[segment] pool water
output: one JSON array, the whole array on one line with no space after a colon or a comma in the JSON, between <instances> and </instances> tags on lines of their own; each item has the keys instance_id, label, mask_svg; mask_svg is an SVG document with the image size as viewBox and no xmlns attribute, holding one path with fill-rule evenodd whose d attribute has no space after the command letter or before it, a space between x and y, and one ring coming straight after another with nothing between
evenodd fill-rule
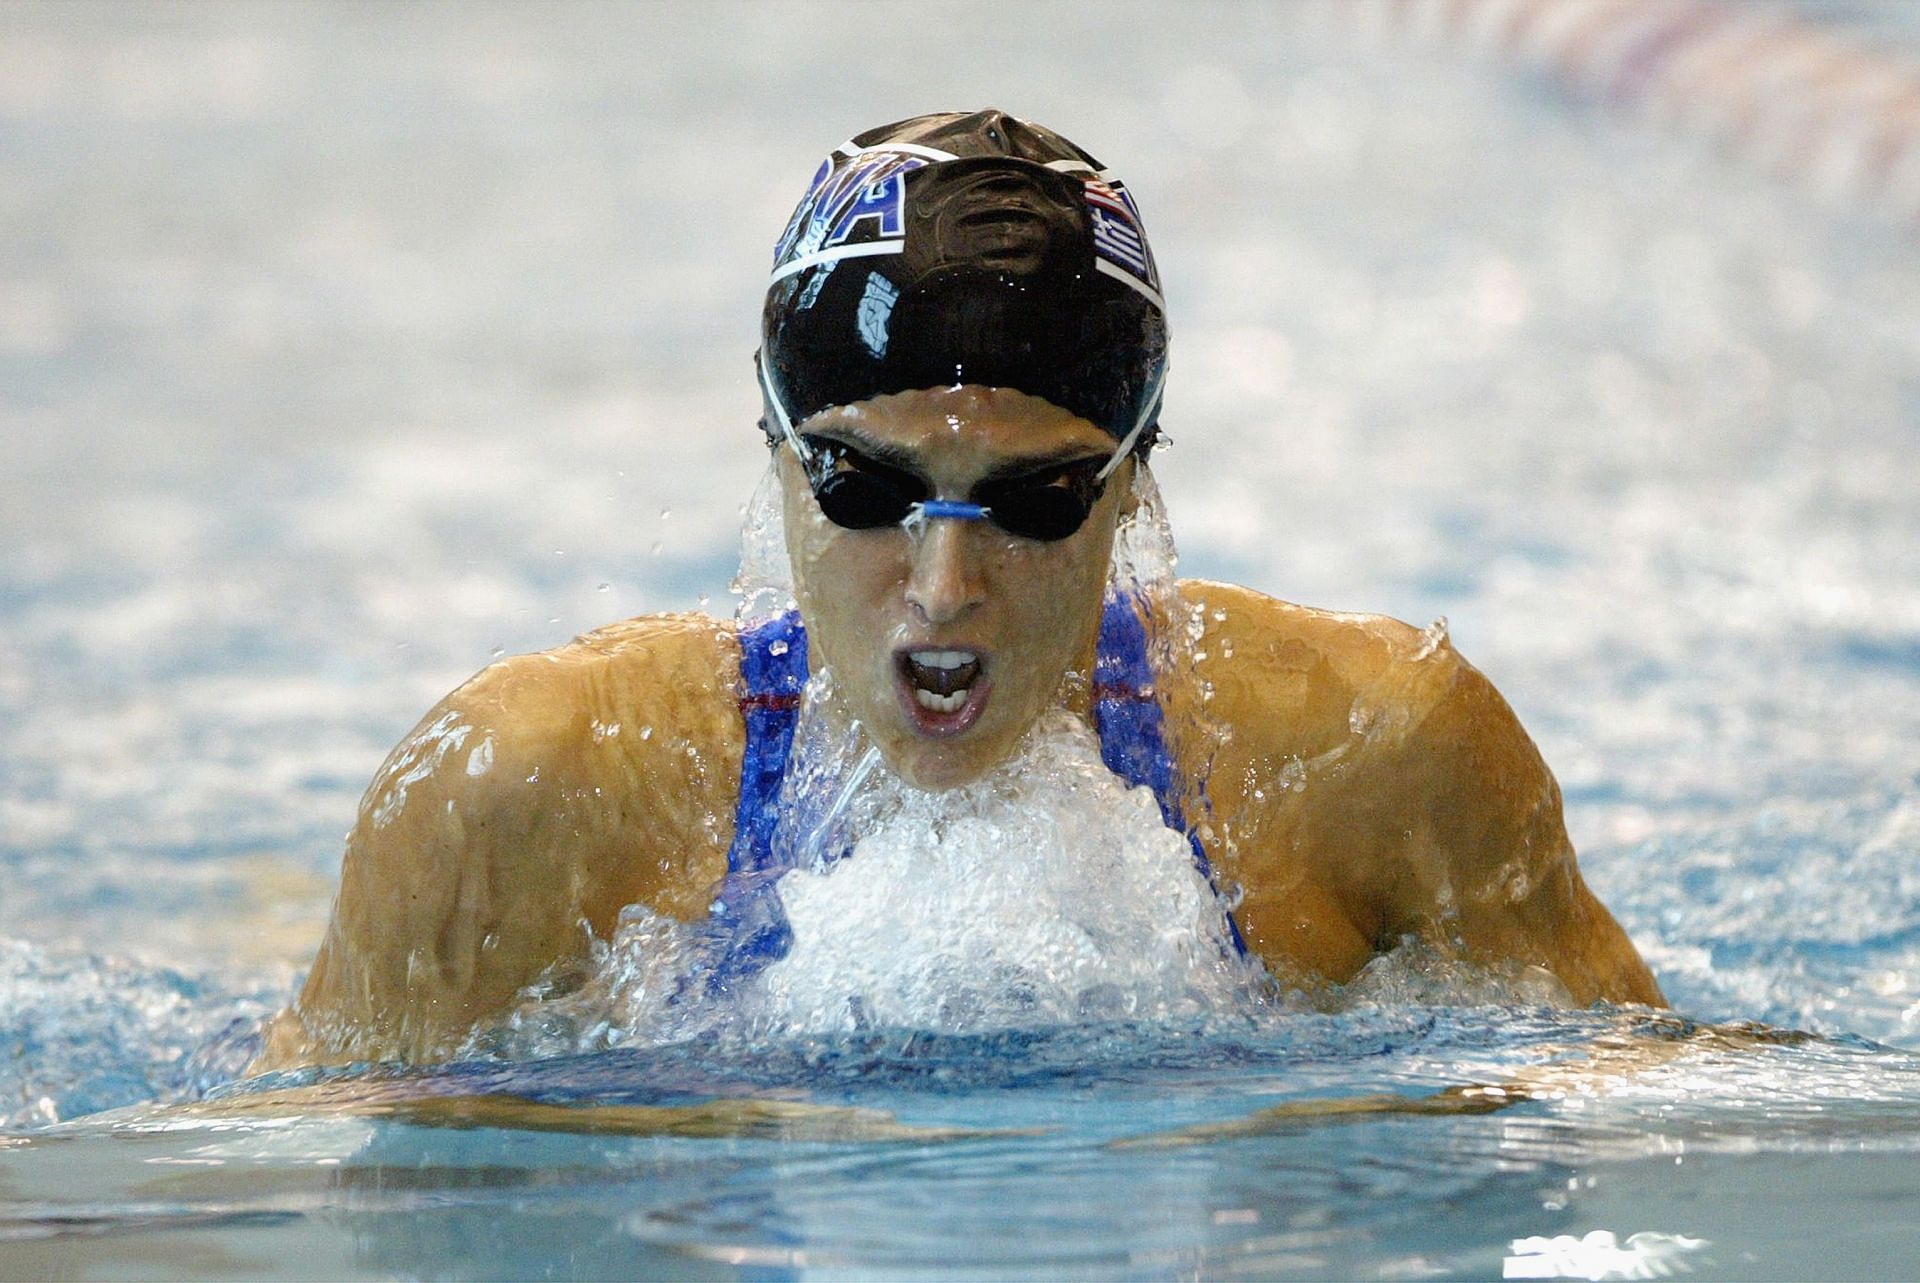
<instances>
[{"instance_id":1,"label":"pool water","mask_svg":"<svg viewBox=\"0 0 1920 1283\"><path fill-rule=\"evenodd\" d=\"M1920 483L1920 258L1912 233L1870 207L1817 201L1686 134L1647 129L1553 83L1438 44L1355 35L1314 8L984 5L937 33L914 7L885 4L610 8L9 5L0 27L0 717L0 1273L10 1276L1591 1276L1910 1277L1920 1247ZM994 105L1056 125L1119 169L1142 204L1169 287L1176 347L1160 478L1187 572L1318 605L1435 619L1508 696L1558 774L1586 877L1644 950L1677 1013L1556 1011L1401 959L1337 1012L1275 1010L1022 1031L811 1033L234 1087L250 1024L289 996L325 924L344 829L379 759L437 697L483 663L646 610L729 609L741 510L763 467L748 360L769 244L822 150L862 126L945 105ZM1801 6L1910 52L1920 29L1887 6Z\"/></svg>"}]
</instances>

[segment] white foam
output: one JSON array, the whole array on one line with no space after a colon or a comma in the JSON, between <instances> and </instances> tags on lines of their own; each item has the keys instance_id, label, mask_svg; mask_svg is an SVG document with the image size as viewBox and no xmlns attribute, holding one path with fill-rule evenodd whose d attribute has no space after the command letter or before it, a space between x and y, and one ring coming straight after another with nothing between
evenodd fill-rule
<instances>
[{"instance_id":1,"label":"white foam","mask_svg":"<svg viewBox=\"0 0 1920 1283\"><path fill-rule=\"evenodd\" d=\"M1094 732L1072 714L1058 710L1039 721L1019 752L979 782L936 794L916 791L879 767L861 794L852 853L836 862L789 872L777 887L793 932L793 948L741 994L739 1014L768 1033L834 1032L869 1026L899 1026L953 1032L1056 1024L1088 1019L1181 1018L1232 1009L1247 1001L1254 973L1234 955L1218 898L1196 868L1186 837L1166 827L1150 790L1129 787L1103 766Z\"/></svg>"},{"instance_id":2,"label":"white foam","mask_svg":"<svg viewBox=\"0 0 1920 1283\"><path fill-rule=\"evenodd\" d=\"M1091 1020L1185 1021L1251 1009L1263 1001L1271 982L1232 946L1223 902L1196 866L1187 836L1166 826L1150 789L1130 787L1105 767L1095 731L1062 704L1041 717L1006 761L972 784L936 793L917 791L891 773L860 727L845 716L833 674L822 667L809 677L782 791L772 856L787 871L775 888L793 937L786 955L718 997L707 994L701 973L716 962L710 926L681 924L638 906L630 906L584 976L534 986L512 1018L483 1034L475 1049L526 1057L716 1034L776 1037L895 1027L954 1033L1042 1027ZM1173 599L1177 557L1151 474L1142 468L1134 478L1134 509L1117 537L1109 586L1156 603L1148 617L1181 618ZM792 585L781 534L779 487L771 470L745 514L737 619L744 629L792 606ZM1191 669L1189 629L1150 629L1149 662L1161 677ZM1189 741L1206 728L1181 726Z\"/></svg>"}]
</instances>

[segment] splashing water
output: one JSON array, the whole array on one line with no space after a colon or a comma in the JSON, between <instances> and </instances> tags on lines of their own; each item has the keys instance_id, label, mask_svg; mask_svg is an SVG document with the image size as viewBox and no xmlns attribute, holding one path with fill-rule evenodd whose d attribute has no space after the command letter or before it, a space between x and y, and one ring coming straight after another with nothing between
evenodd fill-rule
<instances>
[{"instance_id":1,"label":"splashing water","mask_svg":"<svg viewBox=\"0 0 1920 1283\"><path fill-rule=\"evenodd\" d=\"M917 791L890 771L857 722L844 716L833 675L822 667L810 676L781 795L781 823L773 842L779 905L793 936L787 954L719 1000L683 1001L716 946L714 924L682 925L635 906L597 956L594 980L566 998L529 1002L485 1042L489 1051L531 1054L673 1040L716 1029L756 1036L822 1035L881 1026L970 1033L1098 1020L1188 1020L1249 1009L1264 991L1262 972L1233 949L1221 900L1196 866L1186 836L1166 826L1151 790L1131 787L1107 770L1093 729L1064 705L1085 674L1069 675L1058 707L1039 718L1007 761L973 784L939 792ZM1137 469L1131 513L1116 536L1109 588L1146 601L1148 620L1179 619L1173 544L1150 473ZM771 468L745 514L737 620L744 629L792 607L777 471ZM1148 651L1156 673L1174 673L1188 663L1186 629L1153 627Z\"/></svg>"},{"instance_id":2,"label":"splashing water","mask_svg":"<svg viewBox=\"0 0 1920 1283\"><path fill-rule=\"evenodd\" d=\"M1103 764L1098 736L1069 706L1086 674L1068 673L1057 706L1041 716L1006 761L972 784L933 793L898 779L845 707L832 672L820 666L808 678L782 790L771 889L741 917L686 924L631 905L610 941L596 943L588 972L533 988L509 1020L477 1037L470 1052L521 1058L677 1042L696 1037L782 1039L895 1028L966 1034L1105 1021L1184 1023L1304 1008L1306 999L1278 1001L1279 985L1231 944L1224 898L1195 865L1186 834L1167 827L1151 789L1131 787ZM1206 623L1178 591L1176 550L1151 473L1136 468L1130 513L1117 531L1107 590L1142 602L1155 688L1193 681ZM1410 940L1369 966L1349 987L1314 1000L1352 1006L1450 1001L1564 1004L1566 991L1544 972L1471 966ZM776 472L771 468L745 515L737 620L745 629L793 607ZM709 991L703 983L738 933L765 926L769 913L784 919L791 946L757 974ZM1186 760L1205 763L1226 732L1207 717L1205 690L1166 728ZM1208 823L1203 789L1189 784L1180 797L1183 813ZM1217 833L1226 861L1233 857L1231 835Z\"/></svg>"},{"instance_id":3,"label":"splashing water","mask_svg":"<svg viewBox=\"0 0 1920 1283\"><path fill-rule=\"evenodd\" d=\"M563 999L530 1002L474 1050L520 1056L666 1043L705 1033L774 1038L897 1028L963 1033L1052 1026L1092 1020L1191 1021L1255 1010L1265 1001L1264 974L1232 949L1220 900L1194 865L1187 839L1164 825L1151 790L1128 786L1104 767L1095 735L1077 716L1059 709L1044 715L1009 759L977 782L935 794L906 785L851 733L817 755L843 767L832 803L819 814L832 841L802 823L794 849L813 852L850 840L849 854L797 864L775 888L794 936L788 955L722 998L688 1002L689 981L705 961L703 929L630 907L613 941L600 950L593 982ZM816 784L836 777L818 759L809 773Z\"/></svg>"},{"instance_id":4,"label":"splashing water","mask_svg":"<svg viewBox=\"0 0 1920 1283\"><path fill-rule=\"evenodd\" d=\"M778 454L774 455L742 514L740 566L729 588L738 599L734 618L742 633L793 608L795 604L791 573L782 527L782 500L778 468Z\"/></svg>"},{"instance_id":5,"label":"splashing water","mask_svg":"<svg viewBox=\"0 0 1920 1283\"><path fill-rule=\"evenodd\" d=\"M958 1032L1118 1018L1182 1018L1233 1010L1253 992L1253 972L1233 955L1218 899L1195 867L1185 838L1164 825L1150 790L1129 788L1102 765L1097 740L1082 720L1058 709L1039 720L1019 753L974 784L938 793L915 791L878 766L857 802L853 826L863 831L847 858L787 873L778 887L795 937L791 951L741 997L741 1015L768 1032L835 1032L877 1024Z\"/></svg>"}]
</instances>

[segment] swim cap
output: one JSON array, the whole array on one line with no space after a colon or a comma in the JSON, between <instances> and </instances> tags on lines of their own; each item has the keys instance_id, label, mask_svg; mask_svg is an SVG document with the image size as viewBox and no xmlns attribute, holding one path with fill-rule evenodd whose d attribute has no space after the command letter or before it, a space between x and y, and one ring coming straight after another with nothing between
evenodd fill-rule
<instances>
[{"instance_id":1,"label":"swim cap","mask_svg":"<svg viewBox=\"0 0 1920 1283\"><path fill-rule=\"evenodd\" d=\"M1167 332L1158 275L1134 204L1124 185L1081 148L1048 129L993 111L924 115L867 131L834 151L819 168L776 246L758 357L770 411L762 426L773 436L820 410L894 392L969 384L1013 388L1050 401L1144 451L1156 434L1159 392L1166 364Z\"/></svg>"}]
</instances>

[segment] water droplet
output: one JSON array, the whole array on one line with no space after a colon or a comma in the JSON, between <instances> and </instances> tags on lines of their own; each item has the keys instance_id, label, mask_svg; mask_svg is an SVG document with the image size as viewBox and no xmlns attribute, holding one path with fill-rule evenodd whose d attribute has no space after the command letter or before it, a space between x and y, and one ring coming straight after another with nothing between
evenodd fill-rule
<instances>
[{"instance_id":1,"label":"water droplet","mask_svg":"<svg viewBox=\"0 0 1920 1283\"><path fill-rule=\"evenodd\" d=\"M663 542L657 541L651 545L649 552L651 556L658 556L662 553L664 546Z\"/></svg>"},{"instance_id":2,"label":"water droplet","mask_svg":"<svg viewBox=\"0 0 1920 1283\"><path fill-rule=\"evenodd\" d=\"M662 508L659 514L660 520L664 521L670 518L671 514L670 508Z\"/></svg>"},{"instance_id":3,"label":"water droplet","mask_svg":"<svg viewBox=\"0 0 1920 1283\"><path fill-rule=\"evenodd\" d=\"M642 740L649 740L653 733L653 728L649 725L643 725L639 731L639 735Z\"/></svg>"},{"instance_id":4,"label":"water droplet","mask_svg":"<svg viewBox=\"0 0 1920 1283\"><path fill-rule=\"evenodd\" d=\"M1225 622L1228 616L1225 608L1216 608L1213 612L1212 617L1215 622Z\"/></svg>"},{"instance_id":5,"label":"water droplet","mask_svg":"<svg viewBox=\"0 0 1920 1283\"><path fill-rule=\"evenodd\" d=\"M698 594L697 601L697 606L703 609L709 605L710 599L710 594L704 591Z\"/></svg>"},{"instance_id":6,"label":"water droplet","mask_svg":"<svg viewBox=\"0 0 1920 1283\"><path fill-rule=\"evenodd\" d=\"M783 640L777 640L768 645L769 653L775 656L783 656L789 652L789 644Z\"/></svg>"},{"instance_id":7,"label":"water droplet","mask_svg":"<svg viewBox=\"0 0 1920 1283\"><path fill-rule=\"evenodd\" d=\"M495 645L490 652L491 657L497 659L503 657L506 652L506 648L502 645Z\"/></svg>"},{"instance_id":8,"label":"water droplet","mask_svg":"<svg viewBox=\"0 0 1920 1283\"><path fill-rule=\"evenodd\" d=\"M601 582L596 587L595 592L604 593L610 591L610 583L606 582Z\"/></svg>"},{"instance_id":9,"label":"water droplet","mask_svg":"<svg viewBox=\"0 0 1920 1283\"><path fill-rule=\"evenodd\" d=\"M558 625L561 621L559 617L551 617L546 621L550 625Z\"/></svg>"}]
</instances>

